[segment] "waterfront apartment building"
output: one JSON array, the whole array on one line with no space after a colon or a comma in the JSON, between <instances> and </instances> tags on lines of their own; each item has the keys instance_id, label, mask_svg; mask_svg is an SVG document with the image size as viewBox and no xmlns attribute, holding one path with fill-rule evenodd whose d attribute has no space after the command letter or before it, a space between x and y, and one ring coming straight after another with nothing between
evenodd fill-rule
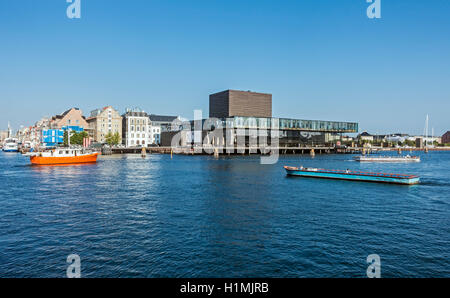
<instances>
[{"instance_id":1,"label":"waterfront apartment building","mask_svg":"<svg viewBox=\"0 0 450 298\"><path fill-rule=\"evenodd\" d=\"M42 143L51 142L52 138L49 137L44 140L44 131L45 133L45 137L52 135L55 136L55 134L47 133L47 130L49 130L49 119L45 117L40 120L36 122L33 126L21 127L17 132L17 140L21 143L26 147L32 147L34 148ZM57 131L60 129L54 129Z\"/></svg>"},{"instance_id":2,"label":"waterfront apartment building","mask_svg":"<svg viewBox=\"0 0 450 298\"><path fill-rule=\"evenodd\" d=\"M154 142L152 126L149 116L146 112L137 108L135 109L127 109L125 114L122 115L122 143L127 147L146 147Z\"/></svg>"},{"instance_id":3,"label":"waterfront apartment building","mask_svg":"<svg viewBox=\"0 0 450 298\"><path fill-rule=\"evenodd\" d=\"M9 133L6 129L5 131L0 131L0 143L3 143L5 139L7 139L9 135Z\"/></svg>"},{"instance_id":4,"label":"waterfront apartment building","mask_svg":"<svg viewBox=\"0 0 450 298\"><path fill-rule=\"evenodd\" d=\"M81 131L90 128L85 118L82 114L82 111L77 108L72 108L59 115L53 116L50 120L50 128L55 129L64 129L64 127L72 128L70 129L75 130Z\"/></svg>"},{"instance_id":5,"label":"waterfront apartment building","mask_svg":"<svg viewBox=\"0 0 450 298\"><path fill-rule=\"evenodd\" d=\"M122 117L117 110L111 106L107 106L103 108L91 111L90 117L86 119L89 126L88 132L90 137L92 138L94 142L102 143L106 143L106 136L110 133L112 134L119 133L120 137L120 143L122 143Z\"/></svg>"},{"instance_id":6,"label":"waterfront apartment building","mask_svg":"<svg viewBox=\"0 0 450 298\"><path fill-rule=\"evenodd\" d=\"M365 131L363 132L357 136L357 139L361 142L370 142L370 143L374 141L374 136Z\"/></svg>"}]
</instances>

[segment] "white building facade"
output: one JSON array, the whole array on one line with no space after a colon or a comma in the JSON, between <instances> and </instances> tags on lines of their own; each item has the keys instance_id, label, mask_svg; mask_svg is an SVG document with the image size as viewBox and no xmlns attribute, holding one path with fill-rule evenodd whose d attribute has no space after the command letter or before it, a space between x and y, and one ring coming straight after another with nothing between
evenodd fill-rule
<instances>
[{"instance_id":1,"label":"white building facade","mask_svg":"<svg viewBox=\"0 0 450 298\"><path fill-rule=\"evenodd\" d=\"M158 126L153 126L148 114L146 112L139 109L127 109L126 113L122 115L123 119L122 128L122 143L127 147L147 147L153 144L159 144L160 140L161 128Z\"/></svg>"},{"instance_id":2,"label":"white building facade","mask_svg":"<svg viewBox=\"0 0 450 298\"><path fill-rule=\"evenodd\" d=\"M151 143L149 144L158 145L160 144L161 136L161 128L160 126L156 126L150 125L149 128L149 133L151 134L150 139L151 139Z\"/></svg>"}]
</instances>

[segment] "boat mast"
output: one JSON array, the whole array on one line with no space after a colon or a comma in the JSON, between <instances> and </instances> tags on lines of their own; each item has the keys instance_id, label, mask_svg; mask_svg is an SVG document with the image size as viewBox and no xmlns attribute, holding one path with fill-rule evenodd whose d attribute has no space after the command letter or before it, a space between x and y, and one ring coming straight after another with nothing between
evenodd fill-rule
<instances>
[{"instance_id":1,"label":"boat mast","mask_svg":"<svg viewBox=\"0 0 450 298\"><path fill-rule=\"evenodd\" d=\"M434 146L434 127L432 127L431 140L432 146Z\"/></svg>"},{"instance_id":2,"label":"boat mast","mask_svg":"<svg viewBox=\"0 0 450 298\"><path fill-rule=\"evenodd\" d=\"M426 117L425 132L425 141L424 143L426 148L427 146L428 132L429 116L427 113Z\"/></svg>"},{"instance_id":3,"label":"boat mast","mask_svg":"<svg viewBox=\"0 0 450 298\"><path fill-rule=\"evenodd\" d=\"M69 128L67 129L68 135L67 133L68 137L68 148L70 148L70 139L71 129Z\"/></svg>"}]
</instances>

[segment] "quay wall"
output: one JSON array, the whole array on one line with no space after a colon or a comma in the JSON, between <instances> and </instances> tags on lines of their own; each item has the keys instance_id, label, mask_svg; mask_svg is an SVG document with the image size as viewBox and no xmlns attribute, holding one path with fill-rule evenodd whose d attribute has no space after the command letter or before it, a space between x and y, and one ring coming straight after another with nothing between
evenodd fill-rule
<instances>
[{"instance_id":1,"label":"quay wall","mask_svg":"<svg viewBox=\"0 0 450 298\"><path fill-rule=\"evenodd\" d=\"M222 155L256 154L270 154L270 151L277 150L281 155L290 154L317 154L356 154L364 152L368 154L393 151L398 152L398 148L372 148L350 147L343 149L332 147L281 147L277 148L237 147L212 147L214 146L193 149L192 147L173 147L165 146L163 147L151 147L145 148L147 153L152 154L173 154L196 155L211 155L215 153ZM112 154L142 154L142 148L112 148ZM424 151L426 149L422 148L403 149L402 147L401 152L407 154L407 153ZM450 151L450 147L446 148L429 148L428 151Z\"/></svg>"}]
</instances>

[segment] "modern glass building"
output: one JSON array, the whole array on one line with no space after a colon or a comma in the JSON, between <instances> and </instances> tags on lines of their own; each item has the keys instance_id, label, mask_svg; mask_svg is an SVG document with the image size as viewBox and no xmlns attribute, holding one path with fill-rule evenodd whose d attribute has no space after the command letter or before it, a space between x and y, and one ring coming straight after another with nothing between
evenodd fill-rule
<instances>
[{"instance_id":1,"label":"modern glass building","mask_svg":"<svg viewBox=\"0 0 450 298\"><path fill-rule=\"evenodd\" d=\"M234 117L232 118L225 118L219 119L219 122L214 122L218 125L225 127L232 127L238 129L264 129L295 130L317 132L342 133L358 133L358 123L350 122L323 121L319 120L285 119L287 118L266 118L244 117Z\"/></svg>"},{"instance_id":2,"label":"modern glass building","mask_svg":"<svg viewBox=\"0 0 450 298\"><path fill-rule=\"evenodd\" d=\"M272 113L272 95L267 93L259 93L248 91L227 90L210 95L210 118L196 121L191 121L182 125L184 132L181 137L180 146L198 146L200 141L203 145L211 145L228 147L233 146L258 146L262 137L267 139L267 145L272 145L275 140L277 146L284 147L295 147L321 145L331 145L337 142L344 133L358 133L358 122L346 122L280 118L273 118ZM162 144L170 144L173 135L167 135L167 139L162 140Z\"/></svg>"},{"instance_id":3,"label":"modern glass building","mask_svg":"<svg viewBox=\"0 0 450 298\"><path fill-rule=\"evenodd\" d=\"M277 118L234 117L229 118L214 118L204 119L200 121L192 121L183 128L192 131L191 137L187 136L187 143L194 143L194 137L195 131L198 131L201 126L203 143L207 142L213 145L219 145L232 146L238 144L238 137L245 141L245 146L252 144L258 144L258 136L267 136L269 145L271 142L270 138L278 138L277 142L280 147L294 147L314 145L331 145L340 139L340 136L345 133L358 133L358 123L352 122L345 122L314 120ZM208 134L212 136L207 137Z\"/></svg>"}]
</instances>

